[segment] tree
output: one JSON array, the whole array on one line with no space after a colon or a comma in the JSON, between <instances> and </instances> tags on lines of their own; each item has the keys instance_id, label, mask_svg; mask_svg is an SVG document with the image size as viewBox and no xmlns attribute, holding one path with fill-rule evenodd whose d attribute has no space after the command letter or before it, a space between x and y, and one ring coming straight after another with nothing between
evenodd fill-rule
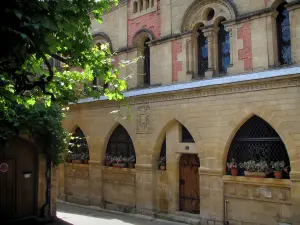
<instances>
[{"instance_id":1,"label":"tree","mask_svg":"<svg viewBox=\"0 0 300 225\"><path fill-rule=\"evenodd\" d=\"M94 46L90 29L92 15L99 23L104 13L109 10L112 4L117 4L117 0L10 0L1 2L0 11L3 18L0 22L1 31L0 72L0 150L13 137L22 133L26 133L32 136L42 147L47 156L57 165L60 161L60 153L67 149L69 135L60 127L64 116L64 111L70 102L75 103L82 97L91 97L98 98L104 94L111 100L118 100L123 98L122 91L126 90L126 81L118 78L119 70L112 66L112 55L108 45ZM52 58L59 61L62 66L58 68L52 67L51 62ZM101 79L103 86L90 86L94 79Z\"/></svg>"}]
</instances>

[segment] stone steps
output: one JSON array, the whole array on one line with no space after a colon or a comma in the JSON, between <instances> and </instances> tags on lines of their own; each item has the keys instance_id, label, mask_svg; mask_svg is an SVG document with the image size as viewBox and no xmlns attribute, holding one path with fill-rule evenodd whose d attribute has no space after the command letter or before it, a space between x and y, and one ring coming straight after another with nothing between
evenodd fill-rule
<instances>
[{"instance_id":1,"label":"stone steps","mask_svg":"<svg viewBox=\"0 0 300 225\"><path fill-rule=\"evenodd\" d=\"M192 214L180 212L177 212L174 214L157 213L156 212L155 217L160 219L165 220L176 222L183 223L191 225L201 225L200 219L201 220L198 215Z\"/></svg>"}]
</instances>

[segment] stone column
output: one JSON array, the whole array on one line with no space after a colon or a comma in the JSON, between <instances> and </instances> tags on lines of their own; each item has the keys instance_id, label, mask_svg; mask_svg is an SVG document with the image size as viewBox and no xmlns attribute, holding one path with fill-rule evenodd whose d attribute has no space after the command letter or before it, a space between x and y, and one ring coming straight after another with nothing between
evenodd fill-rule
<instances>
[{"instance_id":1,"label":"stone column","mask_svg":"<svg viewBox=\"0 0 300 225\"><path fill-rule=\"evenodd\" d=\"M207 223L209 224L214 222L218 222L219 224L223 224L224 216L224 201L223 190L222 171L211 170L211 169L201 167L199 168L200 188L200 216L202 220L203 224Z\"/></svg>"},{"instance_id":2,"label":"stone column","mask_svg":"<svg viewBox=\"0 0 300 225\"><path fill-rule=\"evenodd\" d=\"M292 224L300 224L300 186L300 172L292 172L290 173L291 181L291 191L292 209Z\"/></svg>"},{"instance_id":3,"label":"stone column","mask_svg":"<svg viewBox=\"0 0 300 225\"><path fill-rule=\"evenodd\" d=\"M89 181L88 179L89 185L89 199L90 205L94 206L103 207L102 184L102 162L100 161L94 161L90 160L89 163Z\"/></svg>"},{"instance_id":4,"label":"stone column","mask_svg":"<svg viewBox=\"0 0 300 225\"><path fill-rule=\"evenodd\" d=\"M300 42L300 26L299 22L300 18L300 5L298 4L292 4L286 8L289 10L290 24L291 44L292 63L295 64L299 64L300 62L300 48L299 50Z\"/></svg>"},{"instance_id":5,"label":"stone column","mask_svg":"<svg viewBox=\"0 0 300 225\"><path fill-rule=\"evenodd\" d=\"M135 165L136 175L136 207L137 213L147 215L153 216L153 213L155 209L155 201L154 197L155 189L155 184L154 169L152 164L137 164Z\"/></svg>"},{"instance_id":6,"label":"stone column","mask_svg":"<svg viewBox=\"0 0 300 225\"><path fill-rule=\"evenodd\" d=\"M219 28L215 27L211 27L203 29L203 33L206 38L207 38L208 44L208 70L205 74L206 79L207 78L211 78L215 75L218 70L218 51L217 40L218 42L217 36Z\"/></svg>"},{"instance_id":7,"label":"stone column","mask_svg":"<svg viewBox=\"0 0 300 225\"><path fill-rule=\"evenodd\" d=\"M278 49L277 34L277 30L276 17L278 16L278 12L277 11L273 11L269 13L266 18L267 22L267 36L268 42L267 40L268 46L268 63L270 67L273 67L279 64L278 55Z\"/></svg>"}]
</instances>

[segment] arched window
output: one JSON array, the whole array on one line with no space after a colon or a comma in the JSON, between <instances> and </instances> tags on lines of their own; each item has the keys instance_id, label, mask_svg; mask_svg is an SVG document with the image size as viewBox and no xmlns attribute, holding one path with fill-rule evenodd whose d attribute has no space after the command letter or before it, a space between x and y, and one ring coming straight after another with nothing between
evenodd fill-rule
<instances>
[{"instance_id":1,"label":"arched window","mask_svg":"<svg viewBox=\"0 0 300 225\"><path fill-rule=\"evenodd\" d=\"M193 143L195 142L192 136L185 126L181 125L181 142L184 143Z\"/></svg>"},{"instance_id":2,"label":"arched window","mask_svg":"<svg viewBox=\"0 0 300 225\"><path fill-rule=\"evenodd\" d=\"M133 13L137 13L138 4L135 0L133 3Z\"/></svg>"},{"instance_id":3,"label":"arched window","mask_svg":"<svg viewBox=\"0 0 300 225\"><path fill-rule=\"evenodd\" d=\"M166 134L165 137L161 147L160 156L158 160L158 168L162 170L165 170L166 168Z\"/></svg>"},{"instance_id":4,"label":"arched window","mask_svg":"<svg viewBox=\"0 0 300 225\"><path fill-rule=\"evenodd\" d=\"M290 64L292 63L291 50L291 41L290 26L289 11L286 9L284 5L280 5L277 10L279 14L276 19L277 23L277 28L278 48L278 55L279 63L282 65L286 64Z\"/></svg>"},{"instance_id":5,"label":"arched window","mask_svg":"<svg viewBox=\"0 0 300 225\"><path fill-rule=\"evenodd\" d=\"M257 169L262 170L259 172L265 172L266 177L273 178L277 169L283 171L283 178L289 178L290 163L287 151L284 144L279 136L275 130L266 122L258 116L253 116L239 129L234 138L231 144L228 155L227 163L236 162L238 166L238 175L243 176L247 170L254 173ZM278 164L278 168L272 168L272 162L284 162L284 166ZM243 165L240 164L246 162L251 162L248 165L248 169ZM227 164L227 173L230 174L230 164ZM267 167L261 164L256 163L264 162L267 166ZM262 167L259 168L260 164Z\"/></svg>"},{"instance_id":6,"label":"arched window","mask_svg":"<svg viewBox=\"0 0 300 225\"><path fill-rule=\"evenodd\" d=\"M221 22L219 26L218 41L218 53L219 73L222 74L226 74L227 72L227 70L230 64L230 36L228 31L227 33L224 26Z\"/></svg>"},{"instance_id":7,"label":"arched window","mask_svg":"<svg viewBox=\"0 0 300 225\"><path fill-rule=\"evenodd\" d=\"M150 84L150 48L148 44L147 44L150 40L151 39L147 39L144 43L144 58L145 56L144 61L144 86L149 86Z\"/></svg>"},{"instance_id":8,"label":"arched window","mask_svg":"<svg viewBox=\"0 0 300 225\"><path fill-rule=\"evenodd\" d=\"M106 163L107 166L116 164L121 164L117 166L119 167L126 167L130 164L135 164L136 157L134 147L131 139L128 133L125 128L121 125L118 125L117 127L112 134L110 138L107 146L105 159ZM109 160L109 165L107 163Z\"/></svg>"},{"instance_id":9,"label":"arched window","mask_svg":"<svg viewBox=\"0 0 300 225\"><path fill-rule=\"evenodd\" d=\"M79 127L77 127L71 138L70 142L69 143L69 147L68 160L70 163L70 159L73 163L88 163L89 157L89 151L88 146L85 135Z\"/></svg>"},{"instance_id":10,"label":"arched window","mask_svg":"<svg viewBox=\"0 0 300 225\"><path fill-rule=\"evenodd\" d=\"M198 33L198 37L197 41L198 49L198 73L200 77L204 77L205 75L205 73L208 69L208 43L207 39L203 34L203 33L199 28Z\"/></svg>"},{"instance_id":11,"label":"arched window","mask_svg":"<svg viewBox=\"0 0 300 225\"><path fill-rule=\"evenodd\" d=\"M139 11L141 12L143 9L143 0L139 0Z\"/></svg>"}]
</instances>

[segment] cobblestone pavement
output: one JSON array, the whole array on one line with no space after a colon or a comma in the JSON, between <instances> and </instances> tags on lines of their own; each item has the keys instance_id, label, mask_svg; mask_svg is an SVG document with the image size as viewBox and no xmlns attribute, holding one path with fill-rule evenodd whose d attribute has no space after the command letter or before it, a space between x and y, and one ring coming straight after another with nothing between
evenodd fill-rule
<instances>
[{"instance_id":1,"label":"cobblestone pavement","mask_svg":"<svg viewBox=\"0 0 300 225\"><path fill-rule=\"evenodd\" d=\"M101 224L106 225L183 225L183 224L146 217L140 216L132 216L124 214L121 215L89 208L85 208L78 206L61 203L57 203L57 217L64 221L68 222L69 224L78 225L97 225Z\"/></svg>"}]
</instances>

